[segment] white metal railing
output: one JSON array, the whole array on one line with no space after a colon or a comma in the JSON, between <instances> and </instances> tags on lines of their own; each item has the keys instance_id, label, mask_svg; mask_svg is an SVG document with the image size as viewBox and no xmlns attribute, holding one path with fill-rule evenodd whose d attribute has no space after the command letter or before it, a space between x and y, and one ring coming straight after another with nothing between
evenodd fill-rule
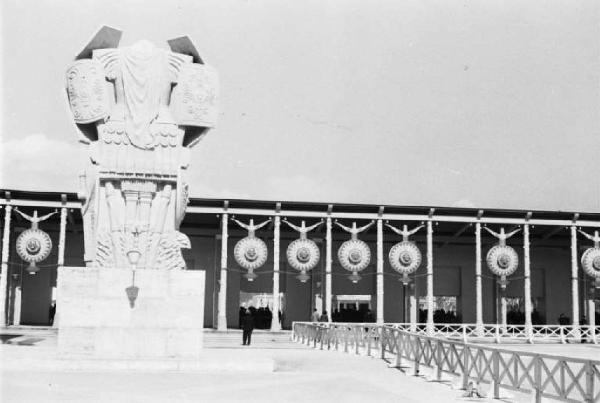
<instances>
[{"instance_id":1,"label":"white metal railing","mask_svg":"<svg viewBox=\"0 0 600 403\"><path fill-rule=\"evenodd\" d=\"M524 325L483 324L479 326L475 324L450 324L444 323L434 324L432 328L433 333L428 333L428 326L423 323L414 324L406 323L386 323L387 326L393 326L399 329L414 332L418 334L456 339L460 339L464 341L477 341L483 338L492 339L499 344L505 341L524 341L532 343L539 342L558 342L562 343L573 342L587 342L597 344L600 340L600 326L593 327L588 325L573 326L569 325L531 325L531 331Z\"/></svg>"},{"instance_id":2,"label":"white metal railing","mask_svg":"<svg viewBox=\"0 0 600 403\"><path fill-rule=\"evenodd\" d=\"M552 355L502 349L439 337L432 337L408 331L398 324L381 325L349 323L322 323L294 322L292 332L293 340L319 348L342 350L346 352L364 353L370 356L376 354L384 360L389 353L394 367L412 367L413 374L418 375L422 367L430 368L435 378L441 381L444 374L449 374L460 378L464 390L472 384L491 384L491 393L493 398L501 398L500 389L506 389L532 394L535 402L541 402L543 398L569 402L600 402L600 361L581 359Z\"/></svg>"}]
</instances>

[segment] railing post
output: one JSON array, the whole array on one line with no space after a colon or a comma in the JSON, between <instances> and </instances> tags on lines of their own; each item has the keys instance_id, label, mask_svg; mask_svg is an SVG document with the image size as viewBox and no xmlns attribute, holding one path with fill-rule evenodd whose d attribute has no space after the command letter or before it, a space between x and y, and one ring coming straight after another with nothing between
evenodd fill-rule
<instances>
[{"instance_id":1,"label":"railing post","mask_svg":"<svg viewBox=\"0 0 600 403\"><path fill-rule=\"evenodd\" d=\"M542 392L541 359L537 354L534 358L534 385L532 385L534 389L534 403L541 403L542 399Z\"/></svg>"},{"instance_id":2,"label":"railing post","mask_svg":"<svg viewBox=\"0 0 600 403\"><path fill-rule=\"evenodd\" d=\"M499 352L495 350L492 354L493 374L492 373L493 383L493 395L495 399L499 399L500 397L500 381L499 358Z\"/></svg>"},{"instance_id":3,"label":"railing post","mask_svg":"<svg viewBox=\"0 0 600 403\"><path fill-rule=\"evenodd\" d=\"M420 363L421 347L420 343L419 336L415 335L413 337L415 341L414 341L416 345L415 350L414 362L413 371L413 376L418 376L420 368Z\"/></svg>"},{"instance_id":4,"label":"railing post","mask_svg":"<svg viewBox=\"0 0 600 403\"><path fill-rule=\"evenodd\" d=\"M436 344L436 368L437 366L436 375L437 381L441 381L442 379L442 350L443 346L441 340L438 340Z\"/></svg>"},{"instance_id":5,"label":"railing post","mask_svg":"<svg viewBox=\"0 0 600 403\"><path fill-rule=\"evenodd\" d=\"M347 353L348 353L348 337L349 331L347 327L345 327L344 332L344 352Z\"/></svg>"},{"instance_id":6,"label":"railing post","mask_svg":"<svg viewBox=\"0 0 600 403\"><path fill-rule=\"evenodd\" d=\"M320 350L323 350L323 343L324 335L326 331L324 327L322 327L320 333Z\"/></svg>"},{"instance_id":7,"label":"railing post","mask_svg":"<svg viewBox=\"0 0 600 403\"><path fill-rule=\"evenodd\" d=\"M495 341L498 345L500 342L500 325L496 324L495 327Z\"/></svg>"},{"instance_id":8,"label":"railing post","mask_svg":"<svg viewBox=\"0 0 600 403\"><path fill-rule=\"evenodd\" d=\"M384 338L385 328L380 326L379 331L380 329L379 336L380 354L380 358L383 360L385 360L385 351Z\"/></svg>"},{"instance_id":9,"label":"railing post","mask_svg":"<svg viewBox=\"0 0 600 403\"><path fill-rule=\"evenodd\" d=\"M564 332L564 330L563 326L559 326L559 332L561 344L565 344L566 342Z\"/></svg>"},{"instance_id":10,"label":"railing post","mask_svg":"<svg viewBox=\"0 0 600 403\"><path fill-rule=\"evenodd\" d=\"M586 373L585 378L586 376L586 396L584 397L585 401L590 403L594 402L594 377L595 379L594 369L592 361L588 361L586 364Z\"/></svg>"},{"instance_id":11,"label":"railing post","mask_svg":"<svg viewBox=\"0 0 600 403\"><path fill-rule=\"evenodd\" d=\"M465 344L463 347L462 356L463 370L462 379L462 383L463 389L465 389L466 390L469 384L469 347Z\"/></svg>"},{"instance_id":12,"label":"railing post","mask_svg":"<svg viewBox=\"0 0 600 403\"><path fill-rule=\"evenodd\" d=\"M466 325L462 325L462 330L463 342L465 343L467 342L467 338Z\"/></svg>"},{"instance_id":13,"label":"railing post","mask_svg":"<svg viewBox=\"0 0 600 403\"><path fill-rule=\"evenodd\" d=\"M396 354L395 358L394 367L399 368L402 366L402 351L404 340L406 336L401 332L398 332L397 338L396 341Z\"/></svg>"}]
</instances>

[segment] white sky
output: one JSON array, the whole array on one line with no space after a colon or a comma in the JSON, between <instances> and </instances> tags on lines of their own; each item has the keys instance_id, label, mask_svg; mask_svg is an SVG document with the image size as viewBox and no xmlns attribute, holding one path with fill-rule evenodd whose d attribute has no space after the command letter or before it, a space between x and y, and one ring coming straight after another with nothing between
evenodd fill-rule
<instances>
[{"instance_id":1,"label":"white sky","mask_svg":"<svg viewBox=\"0 0 600 403\"><path fill-rule=\"evenodd\" d=\"M192 152L190 188L193 196L436 206L465 206L600 212L600 185L596 172L600 142L599 89L600 57L600 6L598 1L363 1L122 1L2 1L3 88L1 188L65 191L77 190L77 173L83 168L86 152L79 144L64 96L64 72L73 58L103 24L124 30L122 46L144 38L166 45L165 40L187 34L193 39L204 60L219 69L221 84L220 124Z\"/></svg>"}]
</instances>

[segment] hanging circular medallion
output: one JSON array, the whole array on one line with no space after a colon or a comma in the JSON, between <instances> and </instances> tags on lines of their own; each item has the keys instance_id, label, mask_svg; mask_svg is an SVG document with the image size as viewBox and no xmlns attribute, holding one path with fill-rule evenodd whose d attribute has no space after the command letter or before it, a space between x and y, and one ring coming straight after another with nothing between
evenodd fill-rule
<instances>
[{"instance_id":1,"label":"hanging circular medallion","mask_svg":"<svg viewBox=\"0 0 600 403\"><path fill-rule=\"evenodd\" d=\"M494 245L489 251L486 258L486 261L489 268L493 273L499 276L508 276L515 272L518 266L518 256L516 252L512 247L508 246Z\"/></svg>"},{"instance_id":2,"label":"hanging circular medallion","mask_svg":"<svg viewBox=\"0 0 600 403\"><path fill-rule=\"evenodd\" d=\"M258 238L248 236L237 242L234 249L234 256L237 263L242 267L249 270L253 270L259 268L266 262L268 251L265 242Z\"/></svg>"},{"instance_id":3,"label":"hanging circular medallion","mask_svg":"<svg viewBox=\"0 0 600 403\"><path fill-rule=\"evenodd\" d=\"M594 248L589 248L582 254L581 261L584 272L585 272L590 276L597 279L600 279L600 248L592 247Z\"/></svg>"},{"instance_id":4,"label":"hanging circular medallion","mask_svg":"<svg viewBox=\"0 0 600 403\"><path fill-rule=\"evenodd\" d=\"M47 258L51 252L52 244L50 237L47 233L39 229L31 229L31 228L22 232L18 237L16 241L16 247L18 255L25 261L31 263L37 263Z\"/></svg>"},{"instance_id":5,"label":"hanging circular medallion","mask_svg":"<svg viewBox=\"0 0 600 403\"><path fill-rule=\"evenodd\" d=\"M420 251L414 243L410 241L403 241L394 245L389 252L389 262L393 269L402 274L410 274L416 271L419 267L422 261L422 256Z\"/></svg>"},{"instance_id":6,"label":"hanging circular medallion","mask_svg":"<svg viewBox=\"0 0 600 403\"><path fill-rule=\"evenodd\" d=\"M295 269L299 271L304 272L311 270L318 264L320 257L320 252L318 247L314 241L309 239L297 239L290 243L287 249L287 259L289 264Z\"/></svg>"},{"instance_id":7,"label":"hanging circular medallion","mask_svg":"<svg viewBox=\"0 0 600 403\"><path fill-rule=\"evenodd\" d=\"M371 254L369 247L364 241L356 239L358 240L348 240L342 244L338 251L338 259L344 269L351 271L356 273L365 269L370 262Z\"/></svg>"}]
</instances>

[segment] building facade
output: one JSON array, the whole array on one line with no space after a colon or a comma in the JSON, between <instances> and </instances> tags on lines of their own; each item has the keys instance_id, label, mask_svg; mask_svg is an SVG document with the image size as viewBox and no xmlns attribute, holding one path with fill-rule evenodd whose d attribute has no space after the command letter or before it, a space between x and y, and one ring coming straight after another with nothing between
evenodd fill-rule
<instances>
[{"instance_id":1,"label":"building facade","mask_svg":"<svg viewBox=\"0 0 600 403\"><path fill-rule=\"evenodd\" d=\"M337 321L372 321L392 323L504 323L524 324L593 323L599 304L595 302L595 280L581 269L582 252L595 245L580 230L590 234L600 225L600 215L571 212L525 211L490 209L412 207L346 204L207 199L191 198L181 229L191 240L191 248L183 251L188 270L206 270L206 280L204 312L205 328L238 328L239 307L267 308L275 318L269 326L272 330L290 328L292 321L309 321L315 309ZM2 190L0 202L2 217L2 320L5 325L50 326L58 266L84 266L91 261L85 254L80 202L76 194ZM39 224L52 240L51 255L38 264L40 270L34 274L27 273L28 264L16 252L16 238L30 225L14 209L31 215L35 209L41 215L57 210L58 214ZM232 218L242 222L271 220L255 234L267 244L267 261L254 271L257 277L249 281L248 271L239 265L235 256L235 244L248 234ZM285 254L289 244L300 237L298 232L286 224L285 220L299 227L304 220L307 226L323 223L306 235L318 245L320 259L305 281L297 279L300 272L291 266ZM486 263L486 253L499 242L486 228L496 232L520 230L505 242L518 253L518 267L503 288ZM421 228L410 237L423 256L418 269L406 278L392 268L388 257L392 248L403 238L386 224L398 227ZM335 222L346 227L372 225L356 236L368 245L371 260L356 280L341 264L337 254L341 245L352 236ZM55 308L60 319L60 307Z\"/></svg>"}]
</instances>

